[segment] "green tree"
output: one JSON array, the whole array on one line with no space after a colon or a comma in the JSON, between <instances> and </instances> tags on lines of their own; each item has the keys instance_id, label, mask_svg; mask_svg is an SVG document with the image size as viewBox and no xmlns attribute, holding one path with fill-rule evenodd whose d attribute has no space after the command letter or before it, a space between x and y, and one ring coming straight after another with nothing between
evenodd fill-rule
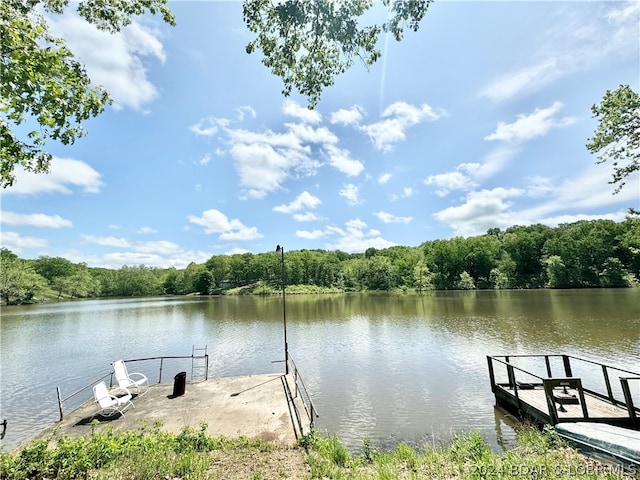
<instances>
[{"instance_id":1,"label":"green tree","mask_svg":"<svg viewBox=\"0 0 640 480\"><path fill-rule=\"evenodd\" d=\"M19 258L5 247L0 250L0 297L5 304L19 303L27 303L32 301L38 292L43 291L46 287L46 280L34 270L32 264Z\"/></svg>"},{"instance_id":2,"label":"green tree","mask_svg":"<svg viewBox=\"0 0 640 480\"><path fill-rule=\"evenodd\" d=\"M45 17L40 13L42 9L49 14L62 14L69 4L70 0L3 0L0 4L0 136L0 184L4 188L15 183L15 166L19 164L27 171L40 173L49 171L52 155L45 150L48 139L68 145L86 134L83 122L102 113L109 100L107 92L102 87L93 87L85 70L66 46L65 41L50 34ZM116 2L82 0L74 4L79 15L99 29L114 33L131 22L133 16L146 13L161 13L166 22L174 25L174 19L164 0L120 0ZM18 127L24 124L31 125L33 120L38 125L25 135L20 135Z\"/></svg>"},{"instance_id":3,"label":"green tree","mask_svg":"<svg viewBox=\"0 0 640 480\"><path fill-rule=\"evenodd\" d=\"M382 24L370 23L360 26L372 16L366 15L375 3L371 0L285 0L278 2L267 0L245 0L243 7L244 20L249 30L258 36L246 46L247 54L260 49L264 56L262 63L283 80L283 95L289 96L293 88L308 98L311 109L317 104L324 89L334 84L335 77L350 68L357 58L367 67L378 61L381 54L377 47L378 38L382 32L390 32L398 42L403 38L404 28L408 27L416 31L432 0L382 0L382 4L388 9L387 22Z\"/></svg>"},{"instance_id":4,"label":"green tree","mask_svg":"<svg viewBox=\"0 0 640 480\"><path fill-rule=\"evenodd\" d=\"M599 121L593 137L589 140L586 146L591 153L598 153L598 163L611 161L614 167L613 179L609 182L617 186L614 193L618 193L625 184L625 179L631 174L640 170L640 95L631 89L630 85L621 85L614 91L607 90L600 104L591 106L592 114Z\"/></svg>"}]
</instances>

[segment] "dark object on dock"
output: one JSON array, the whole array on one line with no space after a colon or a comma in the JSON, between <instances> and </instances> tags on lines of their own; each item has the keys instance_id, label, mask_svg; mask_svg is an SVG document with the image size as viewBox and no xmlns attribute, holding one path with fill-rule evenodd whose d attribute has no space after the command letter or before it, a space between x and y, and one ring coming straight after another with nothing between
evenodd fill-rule
<instances>
[{"instance_id":1,"label":"dark object on dock","mask_svg":"<svg viewBox=\"0 0 640 480\"><path fill-rule=\"evenodd\" d=\"M0 425L2 425L2 431L0 434L0 439L4 439L4 438L6 434L7 425L7 421L5 418L2 423Z\"/></svg>"},{"instance_id":2,"label":"dark object on dock","mask_svg":"<svg viewBox=\"0 0 640 480\"><path fill-rule=\"evenodd\" d=\"M530 419L539 424L549 424L554 425L564 422L584 422L605 423L625 428L640 429L640 410L634 406L634 398L640 405L640 374L600 363L567 355L511 355L509 356L487 356L491 386L498 405L520 416ZM615 391L610 378L615 374L619 379L619 387ZM603 392L584 386L597 384L604 385ZM559 371L555 376L552 367ZM582 375L575 374L579 369ZM623 398L615 398L621 394Z\"/></svg>"},{"instance_id":3,"label":"dark object on dock","mask_svg":"<svg viewBox=\"0 0 640 480\"><path fill-rule=\"evenodd\" d=\"M183 371L175 375L174 379L173 392L172 396L173 398L181 396L185 394L186 386L186 376L187 372Z\"/></svg>"}]
</instances>

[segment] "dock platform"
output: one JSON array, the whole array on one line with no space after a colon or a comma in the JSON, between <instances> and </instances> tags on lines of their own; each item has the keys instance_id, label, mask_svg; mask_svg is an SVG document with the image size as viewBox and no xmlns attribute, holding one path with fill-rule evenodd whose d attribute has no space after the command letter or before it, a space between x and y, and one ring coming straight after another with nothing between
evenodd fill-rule
<instances>
[{"instance_id":1,"label":"dock platform","mask_svg":"<svg viewBox=\"0 0 640 480\"><path fill-rule=\"evenodd\" d=\"M497 405L540 424L554 425L565 422L583 422L602 423L640 431L640 410L636 405L640 404L640 374L600 363L567 355L512 355L510 356L487 356L491 388L495 396ZM611 382L616 377L619 382Z\"/></svg>"},{"instance_id":2,"label":"dock platform","mask_svg":"<svg viewBox=\"0 0 640 480\"><path fill-rule=\"evenodd\" d=\"M108 419L96 416L100 422L95 428L91 425L98 408L94 401L90 400L68 414L60 421L45 430L38 438L57 438L63 435L74 437L90 435L93 428L101 429L110 424L116 430L133 430L151 426L156 421L161 421L163 430L179 433L184 427L200 428L201 421L207 423L207 433L212 436L240 437L245 436L285 445L292 445L303 435L309 433L312 420L305 412L305 407L295 385L295 377L290 374L263 374L239 377L225 377L187 383L183 395L173 397L173 383L152 384L142 395L133 397L134 407L126 410L124 416L118 415Z\"/></svg>"}]
</instances>

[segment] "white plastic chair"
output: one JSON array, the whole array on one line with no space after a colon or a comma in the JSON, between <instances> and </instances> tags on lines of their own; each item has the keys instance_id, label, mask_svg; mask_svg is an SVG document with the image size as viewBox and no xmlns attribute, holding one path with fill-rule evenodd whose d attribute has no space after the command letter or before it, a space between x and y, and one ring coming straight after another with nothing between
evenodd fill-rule
<instances>
[{"instance_id":1,"label":"white plastic chair","mask_svg":"<svg viewBox=\"0 0 640 480\"><path fill-rule=\"evenodd\" d=\"M113 363L113 367L116 380L120 388L134 393L140 396L146 393L149 386L148 379L144 374L136 372L129 374L123 360L119 360Z\"/></svg>"},{"instance_id":2,"label":"white plastic chair","mask_svg":"<svg viewBox=\"0 0 640 480\"><path fill-rule=\"evenodd\" d=\"M124 417L124 412L130 407L134 406L131 401L132 397L131 393L127 390L123 388L125 395L118 397L110 394L105 382L101 382L93 387L94 399L100 410L93 415L102 415L109 418L119 412Z\"/></svg>"}]
</instances>

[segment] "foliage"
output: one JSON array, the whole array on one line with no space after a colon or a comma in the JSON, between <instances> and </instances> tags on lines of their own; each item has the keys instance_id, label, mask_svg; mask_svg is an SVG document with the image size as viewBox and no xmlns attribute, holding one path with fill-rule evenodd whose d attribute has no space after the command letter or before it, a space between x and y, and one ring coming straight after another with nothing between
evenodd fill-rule
<instances>
[{"instance_id":1,"label":"foliage","mask_svg":"<svg viewBox=\"0 0 640 480\"><path fill-rule=\"evenodd\" d=\"M0 249L0 297L5 304L15 304L28 303L33 301L39 293L45 289L47 281L35 271L32 265L28 261L20 259L14 254L5 248Z\"/></svg>"},{"instance_id":2,"label":"foliage","mask_svg":"<svg viewBox=\"0 0 640 480\"><path fill-rule=\"evenodd\" d=\"M384 32L390 32L398 42L402 39L404 28L408 27L416 31L432 0L414 0L402 1L382 0L383 5L388 9L387 22L380 25L376 23L361 25L374 3L370 0L345 0L338 2L331 0L287 0L280 2L272 2L268 0L245 0L243 6L244 21L250 31L258 35L245 47L248 54L260 49L264 55L262 63L283 80L283 95L289 96L293 88L306 97L312 109L317 103L324 89L334 84L336 76L343 73L352 66L355 59L360 59L367 68L377 61L381 55L377 47L378 37Z\"/></svg>"},{"instance_id":3,"label":"foliage","mask_svg":"<svg viewBox=\"0 0 640 480\"><path fill-rule=\"evenodd\" d=\"M236 439L209 436L206 432L207 424L201 423L199 429L184 427L178 435L161 430L159 424L136 431L116 431L110 427L98 432L94 432L90 438L72 438L64 436L54 442L44 439L33 442L14 454L0 453L0 478L17 480L36 479L58 479L63 480L81 478L119 479L172 478L206 478L210 463L208 452L215 450L229 450L245 448L265 452L272 448L264 442L243 437Z\"/></svg>"},{"instance_id":4,"label":"foliage","mask_svg":"<svg viewBox=\"0 0 640 480\"><path fill-rule=\"evenodd\" d=\"M4 188L15 183L15 166L20 165L27 171L41 173L49 171L52 155L45 150L46 142L51 139L68 146L87 133L82 123L102 113L110 100L104 88L93 86L84 68L76 59L63 40L50 34L43 11L50 15L62 14L69 4L69 0L4 0L0 5L0 108L0 185ZM80 16L100 29L115 33L131 22L133 16L146 13L161 13L166 22L174 24L173 16L166 6L166 0L123 0L107 3L91 0L83 0L74 4ZM20 135L22 125L30 129L25 138Z\"/></svg>"},{"instance_id":5,"label":"foliage","mask_svg":"<svg viewBox=\"0 0 640 480\"><path fill-rule=\"evenodd\" d=\"M189 294L266 295L281 294L283 266L287 294L332 293L368 291L402 292L431 290L466 289L631 287L640 284L640 216L629 216L622 222L607 220L580 221L552 228L540 225L510 227L505 232L495 229L481 236L429 241L417 247L397 246L382 250L368 249L364 254L349 254L338 251L312 250L287 251L284 264L278 253L221 255L213 256L203 264L190 263L185 269L125 266L117 270L87 267L84 263L75 264L60 257L41 257L35 260L21 260L9 250L3 249L0 282L3 299L7 301L6 291L16 303L32 301L37 290L41 297L48 287L59 297L76 298L103 296L142 296L165 294Z\"/></svg>"},{"instance_id":6,"label":"foliage","mask_svg":"<svg viewBox=\"0 0 640 480\"><path fill-rule=\"evenodd\" d=\"M618 184L614 193L618 193L625 184L625 179L631 174L640 170L640 95L628 85L621 85L614 91L607 90L600 104L592 106L591 110L598 123L593 137L589 141L586 146L591 153L598 153L598 163L611 161L614 168L611 184Z\"/></svg>"}]
</instances>

